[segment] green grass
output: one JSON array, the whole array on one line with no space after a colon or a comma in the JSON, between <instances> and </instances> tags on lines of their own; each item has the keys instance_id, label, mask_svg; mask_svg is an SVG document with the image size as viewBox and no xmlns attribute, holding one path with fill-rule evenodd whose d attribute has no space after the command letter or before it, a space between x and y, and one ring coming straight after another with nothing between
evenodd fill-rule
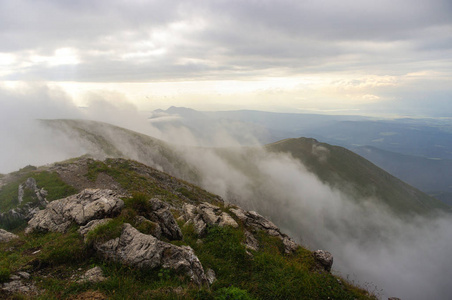
<instances>
[{"instance_id":1,"label":"green grass","mask_svg":"<svg viewBox=\"0 0 452 300\"><path fill-rule=\"evenodd\" d=\"M337 278L329 273L318 271L311 252L300 247L294 255L285 255L282 243L279 238L269 236L263 232L256 233L262 250L256 252L252 251L253 256L248 255L243 244L244 239L243 230L230 227L210 227L206 236L201 243L197 242L198 238L192 226L185 226L183 230L185 241L194 249L205 268L211 268L216 272L217 280L212 287L214 294L221 290L233 287L244 292L243 297L251 297L257 299L329 299L369 299L365 292L355 287L345 285L338 282Z\"/></svg>"},{"instance_id":2,"label":"green grass","mask_svg":"<svg viewBox=\"0 0 452 300\"><path fill-rule=\"evenodd\" d=\"M170 203L180 205L186 201L197 203L205 201L221 206L222 210L227 211L215 196L163 173L158 172L133 161L111 159L105 162L89 161L87 177L94 182L100 173L109 174L133 197L124 197L125 206L120 214L107 223L98 227L88 234L87 244L78 233L75 225L66 233L36 233L26 236L19 232L19 239L0 244L0 282L8 279L9 275L21 271L32 273L33 281L44 293L35 299L69 299L83 293L96 292L110 299L310 299L371 299L364 291L337 278L329 273L318 271L311 252L301 247L292 255L284 255L284 246L279 238L269 236L264 232L253 232L260 245L260 251L247 250L244 245L244 225L237 219L240 228L210 226L202 239L197 235L192 225L184 226L180 223L184 238L182 241L172 241L176 246L187 245L192 247L206 271L209 267L215 271L217 279L210 288L200 288L192 283L186 276L167 269L139 269L122 265L98 257L92 247L93 243L101 243L120 236L124 223L134 224L136 216L147 214L150 209L148 200L155 196ZM100 266L108 279L100 283L75 283L74 275L80 275L93 266ZM49 186L49 192L57 198L69 191L57 188L56 180L52 173L41 175L34 170L36 180ZM137 229L144 233L153 231L152 225L143 223Z\"/></svg>"}]
</instances>

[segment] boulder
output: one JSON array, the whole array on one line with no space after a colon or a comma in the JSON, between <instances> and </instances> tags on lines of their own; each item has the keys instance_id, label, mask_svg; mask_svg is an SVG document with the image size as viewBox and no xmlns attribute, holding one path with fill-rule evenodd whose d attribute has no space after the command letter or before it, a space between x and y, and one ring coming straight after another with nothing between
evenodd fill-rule
<instances>
[{"instance_id":1,"label":"boulder","mask_svg":"<svg viewBox=\"0 0 452 300\"><path fill-rule=\"evenodd\" d=\"M7 242L13 239L18 238L18 236L3 229L0 229L0 242Z\"/></svg>"},{"instance_id":2,"label":"boulder","mask_svg":"<svg viewBox=\"0 0 452 300\"><path fill-rule=\"evenodd\" d=\"M40 211L28 222L28 226L24 232L29 233L35 231L40 231L65 232L73 222L83 226L92 220L101 219L118 214L122 210L124 203L114 191L102 189L84 189L81 193L49 203L45 209Z\"/></svg>"},{"instance_id":3,"label":"boulder","mask_svg":"<svg viewBox=\"0 0 452 300\"><path fill-rule=\"evenodd\" d=\"M127 265L142 268L168 268L187 275L196 285L207 285L208 282L202 266L199 260L190 246L176 246L159 240L153 236L141 233L129 224L125 223L120 237L108 241L100 244L94 244L94 248L99 254L108 259Z\"/></svg>"},{"instance_id":4,"label":"boulder","mask_svg":"<svg viewBox=\"0 0 452 300\"><path fill-rule=\"evenodd\" d=\"M154 198L148 201L152 209L148 216L149 219L159 224L161 229L162 234L170 240L182 240L182 233L173 215L170 210L170 206L166 203L156 198Z\"/></svg>"},{"instance_id":5,"label":"boulder","mask_svg":"<svg viewBox=\"0 0 452 300\"><path fill-rule=\"evenodd\" d=\"M240 225L227 213L222 211L219 207L206 202L196 206L189 204L184 204L183 208L184 218L187 222L185 225L192 224L194 225L195 230L198 235L204 235L207 227L207 225L217 225L221 227L226 226L231 226L236 228Z\"/></svg>"},{"instance_id":6,"label":"boulder","mask_svg":"<svg viewBox=\"0 0 452 300\"><path fill-rule=\"evenodd\" d=\"M323 250L318 250L313 253L315 261L322 267L325 271L330 272L333 264L333 257L331 253Z\"/></svg>"}]
</instances>

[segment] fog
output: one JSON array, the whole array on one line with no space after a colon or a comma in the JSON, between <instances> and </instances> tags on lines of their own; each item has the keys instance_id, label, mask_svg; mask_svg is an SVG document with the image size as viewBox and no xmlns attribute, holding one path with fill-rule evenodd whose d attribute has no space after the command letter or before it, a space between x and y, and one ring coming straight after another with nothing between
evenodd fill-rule
<instances>
[{"instance_id":1,"label":"fog","mask_svg":"<svg viewBox=\"0 0 452 300\"><path fill-rule=\"evenodd\" d=\"M164 131L158 130L121 95L92 94L87 108L78 108L69 98L59 91L42 86L29 87L19 94L5 89L0 90L2 126L0 132L2 145L0 155L0 172L4 173L12 171L29 164L38 165L57 161L94 151L96 145L90 144L79 135L68 132L69 128L58 130L41 126L35 119L60 118L89 119L107 122L156 137L178 145L173 148L173 153L199 174L196 182L209 191L218 194L228 201L259 212L273 221L298 242L312 250L319 248L329 251L334 255L333 271L376 294L383 299L393 295L404 299L448 299L452 293L452 288L449 283L452 273L452 261L448 258L452 250L452 223L449 215L425 218L414 216L410 218L398 216L380 204L380 200L370 197L356 201L357 196L351 189L349 195L323 183L297 160L286 154L270 153L259 147L239 147L241 143L230 136L227 130L220 130L216 136L218 142L201 140L184 127L171 127ZM172 174L183 176L186 170L177 169L176 163L160 152L167 150L143 151L144 144L137 145L125 133L108 127L96 126L96 134L101 134L126 156L147 163ZM328 151L320 147L313 149L323 163L328 163ZM223 148L189 147L185 145L220 144ZM244 136L253 141L244 129ZM231 147L224 148L226 141ZM143 152L153 157L144 157ZM117 101L106 101L112 97Z\"/></svg>"}]
</instances>

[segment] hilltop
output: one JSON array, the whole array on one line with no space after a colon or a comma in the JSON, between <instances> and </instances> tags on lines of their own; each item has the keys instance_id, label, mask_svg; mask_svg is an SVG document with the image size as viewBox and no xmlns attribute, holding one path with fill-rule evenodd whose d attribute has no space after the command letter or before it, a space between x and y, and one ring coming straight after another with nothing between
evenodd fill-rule
<instances>
[{"instance_id":1,"label":"hilltop","mask_svg":"<svg viewBox=\"0 0 452 300\"><path fill-rule=\"evenodd\" d=\"M330 273L332 258L324 264L329 254L322 252L316 254L296 244L275 225L258 214L227 203L220 197L182 180L135 161L123 159L108 159L103 162L85 157L43 167L28 167L2 177L0 200L2 204L0 224L17 234L0 243L0 280L5 283L1 294L3 298L26 297L41 299L229 299L347 299L371 299L367 291L354 287L345 280ZM24 217L31 220L28 225L24 222L10 222L14 214L5 219L8 209L32 212ZM20 190L25 191L19 204ZM83 215L76 212L83 205ZM38 206L42 210L33 212Z\"/></svg>"}]
</instances>

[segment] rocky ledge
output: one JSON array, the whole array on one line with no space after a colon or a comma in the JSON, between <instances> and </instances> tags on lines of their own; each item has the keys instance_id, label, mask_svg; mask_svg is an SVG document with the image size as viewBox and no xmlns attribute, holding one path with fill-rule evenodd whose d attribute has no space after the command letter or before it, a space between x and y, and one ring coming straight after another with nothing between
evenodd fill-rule
<instances>
[{"instance_id":1,"label":"rocky ledge","mask_svg":"<svg viewBox=\"0 0 452 300\"><path fill-rule=\"evenodd\" d=\"M167 241L174 240L183 240L182 232L171 211L176 211L180 216L178 221L186 226L192 225L200 238L207 234L209 226L223 226L240 227L245 230L245 246L250 250L259 251L259 245L256 235L259 231L263 231L272 236L279 238L283 243L285 253L289 254L295 252L299 246L289 237L281 232L277 226L254 211L246 211L234 206L222 205L221 207L205 202L196 205L185 203L182 207L176 208L156 198L147 201L148 210L142 215L136 216L133 222L121 224L119 236L105 240L93 240L92 247L103 258L138 268L167 268L188 276L192 282L200 286L209 286L216 279L213 270L205 270L191 247L187 246L177 246ZM89 234L99 227L105 225L121 212L124 206L121 196L110 190L98 189L86 189L78 194L50 202L45 209L38 211L29 222L25 231L28 235L33 232L66 232L71 225L75 224L80 227L78 231L84 238L85 242L89 243ZM314 253L314 258L323 269L329 272L333 261L332 254L319 250ZM0 241L7 241L17 236L0 229ZM138 226L144 222L147 223L150 233L146 234L139 231L133 226Z\"/></svg>"}]
</instances>

